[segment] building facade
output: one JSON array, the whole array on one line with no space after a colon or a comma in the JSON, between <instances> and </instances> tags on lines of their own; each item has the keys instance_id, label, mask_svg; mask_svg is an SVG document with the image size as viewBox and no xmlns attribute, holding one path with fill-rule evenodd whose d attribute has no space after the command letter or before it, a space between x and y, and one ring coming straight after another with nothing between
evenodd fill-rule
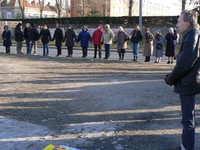
<instances>
[{"instance_id":1,"label":"building facade","mask_svg":"<svg viewBox=\"0 0 200 150\"><path fill-rule=\"evenodd\" d=\"M71 15L72 17L83 16L129 16L129 1L131 0L71 0ZM181 1L177 0L168 0L167 2L158 0L142 0L142 12L143 16L170 16L179 15L181 11ZM132 10L131 12L132 16L139 16L139 10L140 0L133 0Z\"/></svg>"},{"instance_id":2,"label":"building facade","mask_svg":"<svg viewBox=\"0 0 200 150\"><path fill-rule=\"evenodd\" d=\"M1 4L1 10L2 18L5 19L11 19L22 18L22 12L20 8L20 5L18 0L4 0ZM31 1L30 3L25 0L21 0L22 7L23 5L24 7L24 18L40 18L40 5L34 0ZM55 7L50 5L50 3L46 4L48 5L45 5L42 13L42 17L46 17L44 18L51 17L57 17L57 11Z\"/></svg>"}]
</instances>

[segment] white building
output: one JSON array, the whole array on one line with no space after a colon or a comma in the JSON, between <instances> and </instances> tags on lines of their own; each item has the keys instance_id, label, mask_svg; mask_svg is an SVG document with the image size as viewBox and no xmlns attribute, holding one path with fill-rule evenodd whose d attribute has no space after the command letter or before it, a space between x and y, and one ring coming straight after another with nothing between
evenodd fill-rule
<instances>
[{"instance_id":1,"label":"white building","mask_svg":"<svg viewBox=\"0 0 200 150\"><path fill-rule=\"evenodd\" d=\"M175 0L162 1L160 0L142 0L142 15L145 16L175 16L180 14L181 12L181 1ZM110 0L110 16L128 16L129 6L129 0ZM138 16L139 14L139 8L140 0L133 0L132 16Z\"/></svg>"}]
</instances>

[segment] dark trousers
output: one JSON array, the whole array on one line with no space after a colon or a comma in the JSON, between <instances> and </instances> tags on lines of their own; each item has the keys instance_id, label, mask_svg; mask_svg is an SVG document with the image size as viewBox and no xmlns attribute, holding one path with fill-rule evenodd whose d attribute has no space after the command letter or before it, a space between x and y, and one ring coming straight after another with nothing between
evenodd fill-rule
<instances>
[{"instance_id":1,"label":"dark trousers","mask_svg":"<svg viewBox=\"0 0 200 150\"><path fill-rule=\"evenodd\" d=\"M30 39L26 39L26 44L27 50L27 54L31 54L31 43Z\"/></svg>"},{"instance_id":2,"label":"dark trousers","mask_svg":"<svg viewBox=\"0 0 200 150\"><path fill-rule=\"evenodd\" d=\"M182 118L182 123L183 127L182 134L182 143L187 150L192 150L194 149L195 137L195 95L180 95L181 104Z\"/></svg>"},{"instance_id":3,"label":"dark trousers","mask_svg":"<svg viewBox=\"0 0 200 150\"><path fill-rule=\"evenodd\" d=\"M101 58L101 45L98 45L94 44L94 58L96 58L97 54L97 48L99 52L99 58Z\"/></svg>"},{"instance_id":4,"label":"dark trousers","mask_svg":"<svg viewBox=\"0 0 200 150\"><path fill-rule=\"evenodd\" d=\"M57 55L61 55L62 52L61 45L55 47L57 47Z\"/></svg>"},{"instance_id":5,"label":"dark trousers","mask_svg":"<svg viewBox=\"0 0 200 150\"><path fill-rule=\"evenodd\" d=\"M110 57L110 44L104 44L105 50L105 57L106 59Z\"/></svg>"},{"instance_id":6,"label":"dark trousers","mask_svg":"<svg viewBox=\"0 0 200 150\"><path fill-rule=\"evenodd\" d=\"M83 56L81 57L86 58L87 57L87 53L88 49L87 47L82 47L82 52Z\"/></svg>"},{"instance_id":7,"label":"dark trousers","mask_svg":"<svg viewBox=\"0 0 200 150\"><path fill-rule=\"evenodd\" d=\"M68 57L72 57L73 53L73 47L71 46L67 46L68 52Z\"/></svg>"},{"instance_id":8,"label":"dark trousers","mask_svg":"<svg viewBox=\"0 0 200 150\"><path fill-rule=\"evenodd\" d=\"M6 46L5 49L6 47L6 53L10 53L10 46Z\"/></svg>"},{"instance_id":9,"label":"dark trousers","mask_svg":"<svg viewBox=\"0 0 200 150\"><path fill-rule=\"evenodd\" d=\"M125 49L118 49L119 59L119 60L123 60L124 59Z\"/></svg>"}]
</instances>

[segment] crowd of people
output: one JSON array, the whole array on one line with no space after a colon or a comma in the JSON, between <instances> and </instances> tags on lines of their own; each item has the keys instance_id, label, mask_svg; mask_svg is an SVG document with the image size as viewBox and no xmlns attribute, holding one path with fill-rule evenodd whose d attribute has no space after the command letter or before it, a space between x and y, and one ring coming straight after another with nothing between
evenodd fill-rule
<instances>
[{"instance_id":1,"label":"crowd of people","mask_svg":"<svg viewBox=\"0 0 200 150\"><path fill-rule=\"evenodd\" d=\"M88 54L88 48L92 42L94 46L94 58L102 59L102 45L104 45L105 54L104 59L109 59L111 52L111 45L116 43L117 51L119 56L119 60L123 60L126 52L127 46L127 42L130 41L132 45L133 61L137 61L139 54L139 46L143 41L143 55L145 58L144 62L150 62L151 56L155 56L155 63L160 63L164 53L168 58L167 64L173 63L176 53L176 42L178 38L178 35L175 28L169 28L169 33L166 34L164 38L160 30L156 31L155 35L151 32L149 28L146 28L143 35L139 26L137 24L129 36L122 26L119 27L116 36L108 23L104 25L99 24L97 28L93 33L89 32L88 26L83 26L81 31L77 37L74 30L71 25L68 26L64 33L59 24L56 24L56 28L52 37L50 30L46 24L42 26L40 31L36 28L34 24L26 23L24 29L22 23L18 23L15 28L14 34L15 40L17 44L16 49L17 54L24 54L22 47L25 40L26 46L26 54L29 55L33 54L37 56L37 44L38 40L41 40L43 47L43 56L49 55L49 41L55 41L55 45L57 49L57 57L62 55L62 47L64 42L67 48L68 54L66 57L73 57L73 49L75 45L75 42L80 43L82 50L82 58L86 58ZM6 25L2 34L3 44L6 50L6 53L10 53L10 48L12 44L11 33L7 25ZM164 47L164 43L166 40L166 47Z\"/></svg>"}]
</instances>

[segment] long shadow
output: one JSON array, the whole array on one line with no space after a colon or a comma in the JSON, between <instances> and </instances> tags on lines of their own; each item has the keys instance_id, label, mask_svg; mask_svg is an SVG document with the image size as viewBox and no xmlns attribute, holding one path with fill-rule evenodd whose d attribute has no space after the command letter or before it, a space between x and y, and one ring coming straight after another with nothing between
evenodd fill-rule
<instances>
[{"instance_id":1,"label":"long shadow","mask_svg":"<svg viewBox=\"0 0 200 150\"><path fill-rule=\"evenodd\" d=\"M129 69L117 68L105 68L112 71L108 71L97 73L94 67L91 72L87 72L87 68L78 68L86 71L77 73L73 72L68 72L66 67L66 72L62 70L56 73L47 67L32 67L37 70L31 73L34 77L34 73L38 76L38 69L45 70L49 70L49 74L41 73L41 76L34 79L22 79L14 81L1 81L1 85L8 84L15 86L21 84L22 88L19 92L11 91L8 93L0 92L0 116L3 116L40 125L46 126L54 132L53 138L36 141L30 137L29 144L32 144L32 147L40 147L41 150L46 144L50 143L67 145L79 148L85 148L89 150L105 149L108 150L122 149L133 150L165 150L170 147L174 147L179 141L181 126L181 114L179 105L179 97L172 92L172 88L166 86L163 80L163 76L169 69L162 69L161 73L157 68L149 69L149 72L144 72L148 70L141 68L137 70L133 68ZM198 108L196 112L197 121L197 126L199 129L199 121L200 111ZM0 144L12 144L16 141L0 142ZM29 89L28 93L23 91L28 84ZM19 75L24 73L19 71ZM200 105L199 100L196 105ZM76 135L73 139L71 135ZM13 101L7 102L8 99ZM200 136L198 131L197 137ZM37 89L33 88L37 85ZM30 135L33 137L38 135ZM196 147L200 147L198 143ZM26 138L26 135L21 136Z\"/></svg>"}]
</instances>

